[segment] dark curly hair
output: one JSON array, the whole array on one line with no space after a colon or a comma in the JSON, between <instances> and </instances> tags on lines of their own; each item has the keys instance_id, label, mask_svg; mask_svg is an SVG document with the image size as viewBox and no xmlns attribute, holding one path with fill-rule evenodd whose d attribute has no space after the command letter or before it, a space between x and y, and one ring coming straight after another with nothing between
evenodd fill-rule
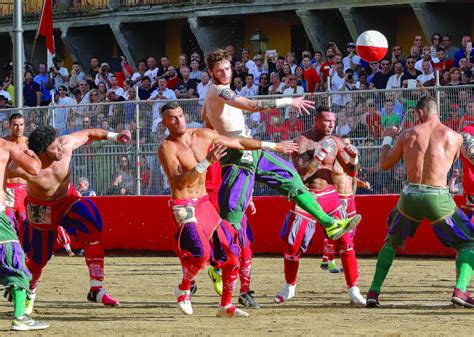
<instances>
[{"instance_id":1,"label":"dark curly hair","mask_svg":"<svg viewBox=\"0 0 474 337\"><path fill-rule=\"evenodd\" d=\"M52 144L57 136L56 131L53 127L45 125L47 126L40 126L35 129L30 135L28 139L28 145L31 150L38 156L42 153L47 151L48 146Z\"/></svg>"},{"instance_id":2,"label":"dark curly hair","mask_svg":"<svg viewBox=\"0 0 474 337\"><path fill-rule=\"evenodd\" d=\"M229 62L231 58L228 54L226 50L222 49L217 49L208 54L208 55L206 59L206 65L209 70L213 70L213 68L215 64L224 60L229 60Z\"/></svg>"}]
</instances>

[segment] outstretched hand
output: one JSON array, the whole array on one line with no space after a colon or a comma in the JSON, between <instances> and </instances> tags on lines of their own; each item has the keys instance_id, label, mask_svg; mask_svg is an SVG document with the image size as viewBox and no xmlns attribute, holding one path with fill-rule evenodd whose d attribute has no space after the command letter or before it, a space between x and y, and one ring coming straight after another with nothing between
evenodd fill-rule
<instances>
[{"instance_id":1,"label":"outstretched hand","mask_svg":"<svg viewBox=\"0 0 474 337\"><path fill-rule=\"evenodd\" d=\"M285 142L281 142L276 144L275 151L281 153L286 154L290 154L294 152L297 152L299 148L298 147L297 143L295 143L291 141L287 141Z\"/></svg>"},{"instance_id":2,"label":"outstretched hand","mask_svg":"<svg viewBox=\"0 0 474 337\"><path fill-rule=\"evenodd\" d=\"M120 132L120 133L117 137L117 142L122 143L129 143L127 142L131 141L131 135L130 131L126 130L124 130Z\"/></svg>"},{"instance_id":3,"label":"outstretched hand","mask_svg":"<svg viewBox=\"0 0 474 337\"><path fill-rule=\"evenodd\" d=\"M383 137L388 136L394 138L398 133L399 132L399 128L393 125L392 125L385 129L384 130L382 135Z\"/></svg>"},{"instance_id":4,"label":"outstretched hand","mask_svg":"<svg viewBox=\"0 0 474 337\"><path fill-rule=\"evenodd\" d=\"M218 143L214 143L212 147L209 151L206 157L207 160L211 163L212 163L219 160L227 154L226 149L227 149L223 142L216 142Z\"/></svg>"},{"instance_id":5,"label":"outstretched hand","mask_svg":"<svg viewBox=\"0 0 474 337\"><path fill-rule=\"evenodd\" d=\"M305 100L304 97L297 97L292 99L292 107L296 108L298 115L303 115L303 112L308 115L311 113L307 110L310 109L314 109L315 105L315 102L309 100Z\"/></svg>"}]
</instances>

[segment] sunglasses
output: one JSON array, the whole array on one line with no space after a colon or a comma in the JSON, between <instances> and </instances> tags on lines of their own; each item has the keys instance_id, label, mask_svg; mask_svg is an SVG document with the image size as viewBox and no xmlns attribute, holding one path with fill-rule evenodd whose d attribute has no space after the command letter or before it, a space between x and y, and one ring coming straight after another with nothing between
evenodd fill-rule
<instances>
[{"instance_id":1,"label":"sunglasses","mask_svg":"<svg viewBox=\"0 0 474 337\"><path fill-rule=\"evenodd\" d=\"M414 61L406 61L407 64L414 64Z\"/></svg>"},{"instance_id":2,"label":"sunglasses","mask_svg":"<svg viewBox=\"0 0 474 337\"><path fill-rule=\"evenodd\" d=\"M59 87L58 91L68 91L66 89L60 88Z\"/></svg>"},{"instance_id":3,"label":"sunglasses","mask_svg":"<svg viewBox=\"0 0 474 337\"><path fill-rule=\"evenodd\" d=\"M261 80L268 80L268 78L266 77L260 77Z\"/></svg>"},{"instance_id":4,"label":"sunglasses","mask_svg":"<svg viewBox=\"0 0 474 337\"><path fill-rule=\"evenodd\" d=\"M388 66L391 64L387 63L383 63L380 65L384 66Z\"/></svg>"}]
</instances>

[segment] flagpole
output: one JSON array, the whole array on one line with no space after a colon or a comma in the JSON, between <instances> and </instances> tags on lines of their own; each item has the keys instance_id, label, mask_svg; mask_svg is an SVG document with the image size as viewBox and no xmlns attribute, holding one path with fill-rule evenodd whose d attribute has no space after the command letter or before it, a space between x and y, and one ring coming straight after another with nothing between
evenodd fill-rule
<instances>
[{"instance_id":1,"label":"flagpole","mask_svg":"<svg viewBox=\"0 0 474 337\"><path fill-rule=\"evenodd\" d=\"M41 23L43 19L43 16L45 8L47 1L44 1L42 7L41 14L40 12L40 17L38 25L33 43L30 59L30 62L32 65L34 53L37 41L39 34L39 28L41 27Z\"/></svg>"},{"instance_id":2,"label":"flagpole","mask_svg":"<svg viewBox=\"0 0 474 337\"><path fill-rule=\"evenodd\" d=\"M23 40L22 17L22 0L14 0L13 34L14 56L14 60L13 64L14 68L14 102L15 108L23 108Z\"/></svg>"}]
</instances>

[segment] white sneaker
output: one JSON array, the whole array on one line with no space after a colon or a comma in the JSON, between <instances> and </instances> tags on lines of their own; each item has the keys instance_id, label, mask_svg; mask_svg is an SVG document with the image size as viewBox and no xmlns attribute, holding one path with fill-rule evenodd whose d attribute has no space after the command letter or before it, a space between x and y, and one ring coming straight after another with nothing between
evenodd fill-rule
<instances>
[{"instance_id":1,"label":"white sneaker","mask_svg":"<svg viewBox=\"0 0 474 337\"><path fill-rule=\"evenodd\" d=\"M278 292L274 299L275 304L276 303L281 303L286 301L294 297L295 295L296 284L294 285L290 285L292 284L285 283L285 284L282 289Z\"/></svg>"},{"instance_id":2,"label":"white sneaker","mask_svg":"<svg viewBox=\"0 0 474 337\"><path fill-rule=\"evenodd\" d=\"M190 290L182 290L177 287L175 292L178 306L182 312L186 314L191 315L193 314L193 311L190 298Z\"/></svg>"},{"instance_id":3,"label":"white sneaker","mask_svg":"<svg viewBox=\"0 0 474 337\"><path fill-rule=\"evenodd\" d=\"M36 293L29 293L31 294L27 295L27 298L25 302L25 314L27 315L31 315L33 311L34 302L36 297Z\"/></svg>"},{"instance_id":4,"label":"white sneaker","mask_svg":"<svg viewBox=\"0 0 474 337\"><path fill-rule=\"evenodd\" d=\"M219 306L218 309L216 316L219 317L249 317L248 313L242 310L231 304L230 304L226 306Z\"/></svg>"},{"instance_id":5,"label":"white sneaker","mask_svg":"<svg viewBox=\"0 0 474 337\"><path fill-rule=\"evenodd\" d=\"M366 304L366 299L361 295L360 290L357 286L353 286L355 287L350 288L348 292L350 301L350 303L359 306L365 306Z\"/></svg>"}]
</instances>

